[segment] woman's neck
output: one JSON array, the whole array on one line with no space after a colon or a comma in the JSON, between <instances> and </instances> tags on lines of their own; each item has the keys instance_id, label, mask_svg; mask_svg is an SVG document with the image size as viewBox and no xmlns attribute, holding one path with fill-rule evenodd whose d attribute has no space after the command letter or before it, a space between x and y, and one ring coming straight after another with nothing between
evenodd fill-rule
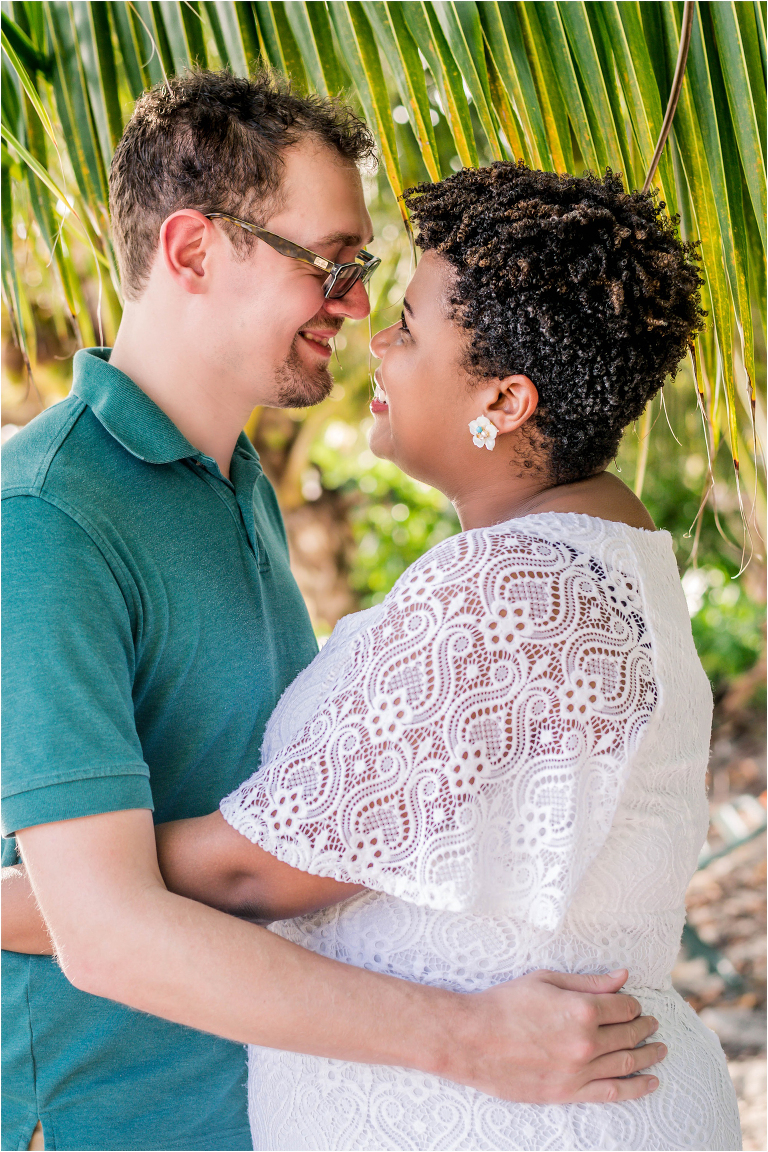
<instances>
[{"instance_id":1,"label":"woman's neck","mask_svg":"<svg viewBox=\"0 0 768 1152\"><path fill-rule=\"evenodd\" d=\"M554 485L541 478L517 478L505 487L496 486L489 490L467 492L452 498L463 531L500 523L524 516L550 512L574 512L653 531L656 526L643 504L618 477L605 470L587 479L568 484Z\"/></svg>"}]
</instances>

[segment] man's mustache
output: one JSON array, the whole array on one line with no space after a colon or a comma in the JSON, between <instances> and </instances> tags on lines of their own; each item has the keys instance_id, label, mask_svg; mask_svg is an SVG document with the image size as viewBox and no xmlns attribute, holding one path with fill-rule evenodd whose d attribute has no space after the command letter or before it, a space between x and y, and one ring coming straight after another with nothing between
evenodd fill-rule
<instances>
[{"instance_id":1,"label":"man's mustache","mask_svg":"<svg viewBox=\"0 0 768 1152\"><path fill-rule=\"evenodd\" d=\"M317 314L302 326L299 332L315 327L321 328L327 330L333 330L334 334L339 332L344 322L344 318L332 317L321 312Z\"/></svg>"}]
</instances>

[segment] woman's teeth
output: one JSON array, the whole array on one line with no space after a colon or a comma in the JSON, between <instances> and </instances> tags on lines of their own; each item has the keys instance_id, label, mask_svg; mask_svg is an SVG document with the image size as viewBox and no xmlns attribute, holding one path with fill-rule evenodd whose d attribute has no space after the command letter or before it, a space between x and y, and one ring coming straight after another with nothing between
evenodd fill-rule
<instances>
[{"instance_id":1,"label":"woman's teeth","mask_svg":"<svg viewBox=\"0 0 768 1152\"><path fill-rule=\"evenodd\" d=\"M387 404L387 399L385 394L377 383L374 390L374 399L378 402L383 404Z\"/></svg>"}]
</instances>

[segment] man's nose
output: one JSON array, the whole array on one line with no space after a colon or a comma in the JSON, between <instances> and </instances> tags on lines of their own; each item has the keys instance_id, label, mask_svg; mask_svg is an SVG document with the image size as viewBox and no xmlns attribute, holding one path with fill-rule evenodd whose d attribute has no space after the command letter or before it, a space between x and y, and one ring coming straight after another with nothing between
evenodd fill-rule
<instances>
[{"instance_id":1,"label":"man's nose","mask_svg":"<svg viewBox=\"0 0 768 1152\"><path fill-rule=\"evenodd\" d=\"M336 299L329 298L325 302L325 310L329 315L347 317L351 319L361 319L370 314L371 306L367 291L361 282L357 281L343 297Z\"/></svg>"}]
</instances>

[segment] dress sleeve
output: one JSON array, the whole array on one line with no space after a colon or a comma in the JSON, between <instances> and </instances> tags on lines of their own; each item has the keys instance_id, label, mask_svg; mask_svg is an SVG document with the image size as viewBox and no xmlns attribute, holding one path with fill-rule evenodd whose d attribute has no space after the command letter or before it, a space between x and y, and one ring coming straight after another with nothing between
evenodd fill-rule
<instances>
[{"instance_id":1,"label":"dress sleeve","mask_svg":"<svg viewBox=\"0 0 768 1152\"><path fill-rule=\"evenodd\" d=\"M570 546L516 533L484 530L462 534L432 550L404 574L386 600L384 613L358 636L335 687L295 739L220 805L225 819L248 838L295 868L373 889L439 910L520 916L540 929L557 929L584 872L607 836L629 765L657 702L652 653L636 583L626 571L612 572Z\"/></svg>"}]
</instances>

